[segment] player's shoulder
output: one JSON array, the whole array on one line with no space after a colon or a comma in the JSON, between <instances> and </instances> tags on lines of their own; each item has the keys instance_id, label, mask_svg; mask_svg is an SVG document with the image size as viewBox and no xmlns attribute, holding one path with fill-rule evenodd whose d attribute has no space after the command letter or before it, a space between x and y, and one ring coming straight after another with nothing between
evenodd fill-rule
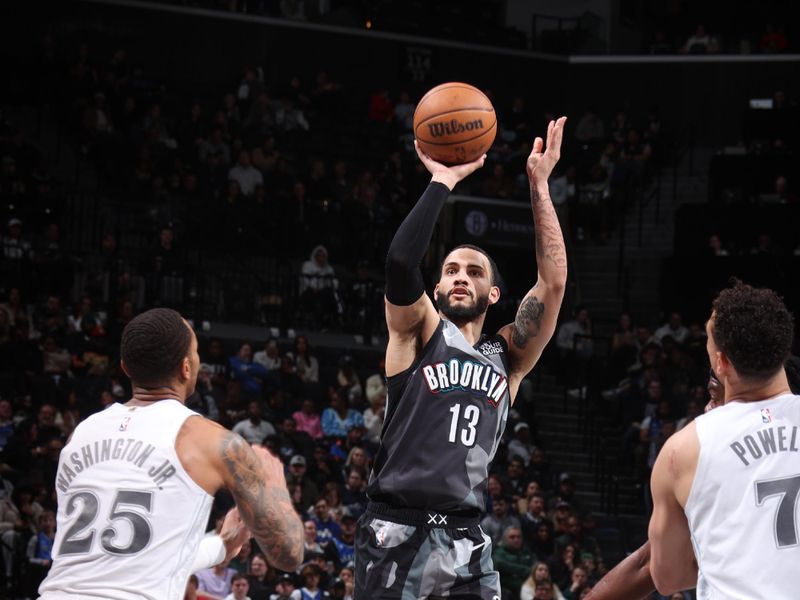
<instances>
[{"instance_id":1,"label":"player's shoulder","mask_svg":"<svg viewBox=\"0 0 800 600\"><path fill-rule=\"evenodd\" d=\"M657 462L662 464L660 471L668 471L671 479L676 479L686 473L694 472L698 461L700 450L700 442L697 433L696 423L692 421L679 431L668 438L660 450Z\"/></svg>"}]
</instances>

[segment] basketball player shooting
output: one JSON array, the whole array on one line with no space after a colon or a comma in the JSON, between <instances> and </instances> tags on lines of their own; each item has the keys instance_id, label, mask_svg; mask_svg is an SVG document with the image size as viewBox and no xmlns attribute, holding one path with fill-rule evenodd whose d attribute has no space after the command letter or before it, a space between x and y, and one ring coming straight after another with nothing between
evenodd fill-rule
<instances>
[{"instance_id":1,"label":"basketball player shooting","mask_svg":"<svg viewBox=\"0 0 800 600\"><path fill-rule=\"evenodd\" d=\"M121 346L121 366L131 380L134 396L125 404L115 404L80 423L60 455L56 481L58 500L57 531L53 547L53 565L40 587L41 600L58 600L89 597L117 600L181 600L190 574L232 558L252 533L273 566L292 572L303 557L303 530L288 493L281 462L262 448L254 449L239 436L185 407L185 399L193 393L199 369L197 338L187 322L173 309L153 309L135 317L124 329ZM231 491L239 511L227 515L220 536L203 538L215 492L224 487Z\"/></svg>"},{"instance_id":2,"label":"basketball player shooting","mask_svg":"<svg viewBox=\"0 0 800 600\"><path fill-rule=\"evenodd\" d=\"M522 380L535 365L555 329L567 279L567 262L562 232L549 194L548 179L558 160L566 117L548 125L547 142L537 137L527 163L536 240L537 282L521 301L515 320L490 337L481 335L487 309L499 300L496 265L486 252L475 246L458 246L445 257L434 293L439 310L425 293L420 267L441 209L454 185L482 166L486 156L470 163L449 167L435 161L417 149L420 159L432 176L431 183L397 231L387 256L385 305L389 337L386 358L388 401L381 442L368 488L370 503L361 521L356 543L356 600L441 598L497 600L501 593L499 577L492 564L490 539L479 530L479 516L484 512L488 469L504 430L508 412Z\"/></svg>"}]
</instances>

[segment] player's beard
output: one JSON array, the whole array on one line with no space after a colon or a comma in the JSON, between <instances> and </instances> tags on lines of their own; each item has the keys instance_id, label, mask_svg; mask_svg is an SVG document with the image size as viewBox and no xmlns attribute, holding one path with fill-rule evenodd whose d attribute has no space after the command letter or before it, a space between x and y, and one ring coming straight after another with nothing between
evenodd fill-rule
<instances>
[{"instance_id":1,"label":"player's beard","mask_svg":"<svg viewBox=\"0 0 800 600\"><path fill-rule=\"evenodd\" d=\"M488 292L485 296L477 296L475 302L471 306L457 305L451 304L449 296L440 291L437 294L436 298L438 306L442 313L451 321L455 323L467 323L475 320L487 311L489 303L489 296Z\"/></svg>"}]
</instances>

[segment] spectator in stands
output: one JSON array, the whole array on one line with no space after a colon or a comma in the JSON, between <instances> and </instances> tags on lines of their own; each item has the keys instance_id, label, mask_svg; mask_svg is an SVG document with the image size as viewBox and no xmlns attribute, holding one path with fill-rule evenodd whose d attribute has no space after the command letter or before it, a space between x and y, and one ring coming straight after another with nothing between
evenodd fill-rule
<instances>
[{"instance_id":1,"label":"spectator in stands","mask_svg":"<svg viewBox=\"0 0 800 600\"><path fill-rule=\"evenodd\" d=\"M689 37L679 51L683 54L698 54L715 53L719 52L719 45L717 39L707 33L704 24L698 24L693 35Z\"/></svg>"},{"instance_id":2,"label":"spectator in stands","mask_svg":"<svg viewBox=\"0 0 800 600\"><path fill-rule=\"evenodd\" d=\"M270 596L269 600L301 600L300 590L296 589L293 576L289 574L283 574L278 580L275 588L276 592Z\"/></svg>"},{"instance_id":3,"label":"spectator in stands","mask_svg":"<svg viewBox=\"0 0 800 600\"><path fill-rule=\"evenodd\" d=\"M517 528L520 532L520 541L521 539L521 524L517 516L513 515L510 510L509 500L506 496L499 495L491 497L491 513L485 516L481 521L481 527L486 535L490 537L494 545L499 545L503 540L503 533L510 527Z\"/></svg>"},{"instance_id":4,"label":"spectator in stands","mask_svg":"<svg viewBox=\"0 0 800 600\"><path fill-rule=\"evenodd\" d=\"M268 371L275 371L279 369L281 362L281 358L279 352L278 343L275 338L269 338L265 343L264 350L261 350L255 353L253 357L253 362L261 365Z\"/></svg>"},{"instance_id":5,"label":"spectator in stands","mask_svg":"<svg viewBox=\"0 0 800 600\"><path fill-rule=\"evenodd\" d=\"M576 553L589 552L595 555L600 555L600 548L595 538L586 534L583 530L581 520L577 515L573 514L567 518L567 532L563 534L556 539L556 553L560 553L562 549L568 546L574 547Z\"/></svg>"},{"instance_id":6,"label":"spectator in stands","mask_svg":"<svg viewBox=\"0 0 800 600\"><path fill-rule=\"evenodd\" d=\"M347 397L348 405L360 408L362 405L363 395L363 391L359 376L355 369L353 357L344 354L339 361L339 367L337 373L337 383L339 387L339 393Z\"/></svg>"},{"instance_id":7,"label":"spectator in stands","mask_svg":"<svg viewBox=\"0 0 800 600\"><path fill-rule=\"evenodd\" d=\"M690 423L700 415L702 414L702 408L703 404L697 400L693 399L687 403L687 406L685 416L679 419L676 423L676 431L678 431ZM701 387L699 387L700 395L701 393L704 401L705 390Z\"/></svg>"},{"instance_id":8,"label":"spectator in stands","mask_svg":"<svg viewBox=\"0 0 800 600\"><path fill-rule=\"evenodd\" d=\"M306 461L305 457L299 454L295 454L289 462L289 472L287 478L287 484L293 484L301 486L301 498L302 506L306 507L311 505L315 499L319 497L319 492L315 483L307 476Z\"/></svg>"},{"instance_id":9,"label":"spectator in stands","mask_svg":"<svg viewBox=\"0 0 800 600\"><path fill-rule=\"evenodd\" d=\"M244 397L255 399L260 399L262 394L265 379L269 376L269 372L261 365L252 361L252 346L249 342L245 342L240 345L238 353L229 359L230 370L232 378L241 382L242 388L242 393Z\"/></svg>"},{"instance_id":10,"label":"spectator in stands","mask_svg":"<svg viewBox=\"0 0 800 600\"><path fill-rule=\"evenodd\" d=\"M314 515L311 520L314 521L317 532L317 540L321 543L326 543L330 541L335 537L341 537L341 528L331 515L328 501L323 497L316 500L314 504Z\"/></svg>"},{"instance_id":11,"label":"spectator in stands","mask_svg":"<svg viewBox=\"0 0 800 600\"><path fill-rule=\"evenodd\" d=\"M591 337L592 333L592 327L588 309L580 304L574 308L573 319L562 323L558 330L556 337L556 345L565 361L563 366L567 374L567 385L572 388L579 382L583 380L589 363L594 355L593 344Z\"/></svg>"},{"instance_id":12,"label":"spectator in stands","mask_svg":"<svg viewBox=\"0 0 800 600\"><path fill-rule=\"evenodd\" d=\"M597 114L594 108L590 107L582 116L578 122L575 132L576 139L581 142L588 143L601 141L605 139L605 127L603 121Z\"/></svg>"},{"instance_id":13,"label":"spectator in stands","mask_svg":"<svg viewBox=\"0 0 800 600\"><path fill-rule=\"evenodd\" d=\"M252 197L257 185L264 185L263 177L260 171L252 166L249 152L243 149L239 152L237 164L232 167L228 174L228 178L237 182L243 196L248 197Z\"/></svg>"},{"instance_id":14,"label":"spectator in stands","mask_svg":"<svg viewBox=\"0 0 800 600\"><path fill-rule=\"evenodd\" d=\"M524 542L531 548L535 548L539 527L544 524L549 527L552 525L546 514L545 501L544 496L540 493L534 493L528 500L528 506L526 511L522 514L520 518Z\"/></svg>"},{"instance_id":15,"label":"spectator in stands","mask_svg":"<svg viewBox=\"0 0 800 600\"><path fill-rule=\"evenodd\" d=\"M373 444L378 444L380 440L380 436L385 416L386 392L384 388L371 396L370 405L363 413L366 436L369 442ZM369 395L369 386L368 388L368 397Z\"/></svg>"},{"instance_id":16,"label":"spectator in stands","mask_svg":"<svg viewBox=\"0 0 800 600\"><path fill-rule=\"evenodd\" d=\"M564 600L579 600L582 596L582 591L587 587L588 581L588 575L585 569L581 566L577 566L572 569L569 587L563 591Z\"/></svg>"},{"instance_id":17,"label":"spectator in stands","mask_svg":"<svg viewBox=\"0 0 800 600\"><path fill-rule=\"evenodd\" d=\"M481 195L491 198L508 198L513 195L514 187L513 179L507 176L505 168L502 163L496 163L493 168L491 177L482 180L480 191Z\"/></svg>"},{"instance_id":18,"label":"spectator in stands","mask_svg":"<svg viewBox=\"0 0 800 600\"><path fill-rule=\"evenodd\" d=\"M665 338L670 337L675 342L679 344L684 344L687 340L690 331L683 325L680 313L673 311L670 315L668 321L654 332L653 338L658 344L663 344Z\"/></svg>"},{"instance_id":19,"label":"spectator in stands","mask_svg":"<svg viewBox=\"0 0 800 600\"><path fill-rule=\"evenodd\" d=\"M503 598L517 599L523 583L530 572L531 565L537 559L524 544L520 528L516 526L509 526L502 532L502 542L495 550L492 557L495 568L500 575L502 587L508 592L503 594Z\"/></svg>"},{"instance_id":20,"label":"spectator in stands","mask_svg":"<svg viewBox=\"0 0 800 600\"><path fill-rule=\"evenodd\" d=\"M529 577L524 582L520 591L520 600L533 600L535 596L536 590L538 585L545 582L551 583L550 570L546 562L539 561L534 563L531 568ZM553 586L553 593L552 598L555 600L563 600L563 596L557 587Z\"/></svg>"},{"instance_id":21,"label":"spectator in stands","mask_svg":"<svg viewBox=\"0 0 800 600\"><path fill-rule=\"evenodd\" d=\"M314 521L310 519L304 522L304 562L309 561L309 552L317 552L324 553L324 550L318 541L317 536L317 529Z\"/></svg>"},{"instance_id":22,"label":"spectator in stands","mask_svg":"<svg viewBox=\"0 0 800 600\"><path fill-rule=\"evenodd\" d=\"M7 301L0 305L0 310L6 313L8 320L8 324L13 327L18 319L23 320L27 320L28 317L26 308L22 301L22 295L19 287L11 287L8 291Z\"/></svg>"},{"instance_id":23,"label":"spectator in stands","mask_svg":"<svg viewBox=\"0 0 800 600\"><path fill-rule=\"evenodd\" d=\"M319 363L308 341L307 337L303 335L298 335L295 340L293 353L288 353L294 363L295 371L300 379L304 384L315 384L319 382Z\"/></svg>"},{"instance_id":24,"label":"spectator in stands","mask_svg":"<svg viewBox=\"0 0 800 600\"><path fill-rule=\"evenodd\" d=\"M758 234L756 243L749 251L750 255L755 256L767 257L777 255L777 250L772 241L770 234L766 232L762 232Z\"/></svg>"},{"instance_id":25,"label":"spectator in stands","mask_svg":"<svg viewBox=\"0 0 800 600\"><path fill-rule=\"evenodd\" d=\"M325 246L319 245L313 249L309 258L301 267L300 284L300 292L307 314L314 315L315 320L330 314L336 315L338 311L337 300L338 281L333 267L329 264L328 252Z\"/></svg>"},{"instance_id":26,"label":"spectator in stands","mask_svg":"<svg viewBox=\"0 0 800 600\"><path fill-rule=\"evenodd\" d=\"M788 47L788 40L785 33L785 28L783 24L774 25L768 22L764 27L764 31L759 41L758 48L760 52L767 53L777 53L784 52Z\"/></svg>"},{"instance_id":27,"label":"spectator in stands","mask_svg":"<svg viewBox=\"0 0 800 600\"><path fill-rule=\"evenodd\" d=\"M251 600L250 596L248 596L249 588L249 582L246 575L238 573L231 578L231 593L226 596L223 600Z\"/></svg>"},{"instance_id":28,"label":"spectator in stands","mask_svg":"<svg viewBox=\"0 0 800 600\"><path fill-rule=\"evenodd\" d=\"M710 235L708 245L711 255L717 257L722 257L730 255L725 248L719 235L715 233Z\"/></svg>"},{"instance_id":29,"label":"spectator in stands","mask_svg":"<svg viewBox=\"0 0 800 600\"><path fill-rule=\"evenodd\" d=\"M347 437L347 433L355 426L364 427L363 415L358 411L348 407L347 401L339 391L332 387L329 387L328 396L331 403L331 406L323 411L321 422L323 433L328 437L334 437L343 438Z\"/></svg>"},{"instance_id":30,"label":"spectator in stands","mask_svg":"<svg viewBox=\"0 0 800 600\"><path fill-rule=\"evenodd\" d=\"M571 545L567 545L558 553L554 554L548 562L553 582L555 582L562 590L568 588L571 584L571 575L572 571L579 563L575 547Z\"/></svg>"},{"instance_id":31,"label":"spectator in stands","mask_svg":"<svg viewBox=\"0 0 800 600\"><path fill-rule=\"evenodd\" d=\"M582 507L580 502L575 493L575 487L574 482L570 474L566 472L562 472L559 476L558 481L558 486L556 492L550 500L550 506L558 508L560 503L567 503L569 509L578 514L582 514Z\"/></svg>"},{"instance_id":32,"label":"spectator in stands","mask_svg":"<svg viewBox=\"0 0 800 600\"><path fill-rule=\"evenodd\" d=\"M523 459L517 456L512 456L508 463L505 475L503 479L503 485L506 492L512 496L512 504L511 509L514 510L519 500L525 496L527 481L525 474L525 467Z\"/></svg>"},{"instance_id":33,"label":"spectator in stands","mask_svg":"<svg viewBox=\"0 0 800 600\"><path fill-rule=\"evenodd\" d=\"M356 526L359 515L345 514L341 520L341 535L333 539L333 543L337 551L338 557L337 564L344 566L351 565L355 562L355 552L354 548L355 540Z\"/></svg>"},{"instance_id":34,"label":"spectator in stands","mask_svg":"<svg viewBox=\"0 0 800 600\"><path fill-rule=\"evenodd\" d=\"M248 418L239 422L234 426L233 431L241 436L251 444L261 444L266 437L277 433L275 428L270 422L263 420L262 415L261 403L257 400L252 400L248 403L247 410Z\"/></svg>"},{"instance_id":35,"label":"spectator in stands","mask_svg":"<svg viewBox=\"0 0 800 600\"><path fill-rule=\"evenodd\" d=\"M8 231L6 235L0 236L0 244L2 244L3 258L7 259L11 261L15 261L15 266L17 267L30 259L31 253L31 245L24 235L22 229L23 223L19 218L13 217L8 222Z\"/></svg>"},{"instance_id":36,"label":"spectator in stands","mask_svg":"<svg viewBox=\"0 0 800 600\"><path fill-rule=\"evenodd\" d=\"M248 571L249 593L253 600L268 600L270 594L274 592L275 573L268 564L263 554L259 553L255 553L251 558L249 572Z\"/></svg>"},{"instance_id":37,"label":"spectator in stands","mask_svg":"<svg viewBox=\"0 0 800 600\"><path fill-rule=\"evenodd\" d=\"M223 165L230 165L230 146L225 140L222 127L216 126L212 130L209 138L201 143L199 147L199 158L202 163L207 163L210 158L217 156Z\"/></svg>"},{"instance_id":38,"label":"spectator in stands","mask_svg":"<svg viewBox=\"0 0 800 600\"><path fill-rule=\"evenodd\" d=\"M544 580L536 584L534 600L554 600L554 585L551 581Z\"/></svg>"},{"instance_id":39,"label":"spectator in stands","mask_svg":"<svg viewBox=\"0 0 800 600\"><path fill-rule=\"evenodd\" d=\"M245 574L249 567L250 558L252 554L252 547L251 540L249 540L243 544L238 554L230 561L229 566L241 574Z\"/></svg>"},{"instance_id":40,"label":"spectator in stands","mask_svg":"<svg viewBox=\"0 0 800 600\"><path fill-rule=\"evenodd\" d=\"M318 439L322 437L323 433L321 425L320 416L317 412L313 401L307 398L302 401L301 410L292 414L293 418L297 424L297 430L308 434L313 439Z\"/></svg>"},{"instance_id":41,"label":"spectator in stands","mask_svg":"<svg viewBox=\"0 0 800 600\"><path fill-rule=\"evenodd\" d=\"M411 131L413 126L413 117L415 110L415 104L411 102L410 96L408 92L404 90L399 93L398 100L394 107L394 119L403 131Z\"/></svg>"},{"instance_id":42,"label":"spectator in stands","mask_svg":"<svg viewBox=\"0 0 800 600\"><path fill-rule=\"evenodd\" d=\"M296 107L293 100L288 97L283 97L279 105L276 107L274 112L276 129L284 133L293 132L297 133L309 131L310 125L303 112L300 108Z\"/></svg>"},{"instance_id":43,"label":"spectator in stands","mask_svg":"<svg viewBox=\"0 0 800 600\"><path fill-rule=\"evenodd\" d=\"M236 571L228 566L229 561L225 561L213 567L202 570L196 573L199 585L199 589L215 596L219 598L223 598L229 594L231 590L231 583L233 576L237 574Z\"/></svg>"},{"instance_id":44,"label":"spectator in stands","mask_svg":"<svg viewBox=\"0 0 800 600\"><path fill-rule=\"evenodd\" d=\"M56 520L54 511L47 510L40 513L38 520L38 532L30 538L27 545L28 579L27 585L29 593L33 595L49 570L52 560L52 553L55 534Z\"/></svg>"},{"instance_id":45,"label":"spectator in stands","mask_svg":"<svg viewBox=\"0 0 800 600\"><path fill-rule=\"evenodd\" d=\"M536 530L536 536L530 547L533 552L540 558L547 559L553 555L555 550L555 545L553 537L553 529L551 524L547 523L541 523Z\"/></svg>"},{"instance_id":46,"label":"spectator in stands","mask_svg":"<svg viewBox=\"0 0 800 600\"><path fill-rule=\"evenodd\" d=\"M521 422L514 425L514 438L509 442L508 449L508 457L519 457L522 461L525 468L529 466L531 457L536 447L530 442L530 429L527 423Z\"/></svg>"},{"instance_id":47,"label":"spectator in stands","mask_svg":"<svg viewBox=\"0 0 800 600\"><path fill-rule=\"evenodd\" d=\"M346 513L352 516L360 517L366 509L367 503L366 489L367 479L367 472L364 467L354 465L348 468L346 480L342 495L341 501Z\"/></svg>"}]
</instances>

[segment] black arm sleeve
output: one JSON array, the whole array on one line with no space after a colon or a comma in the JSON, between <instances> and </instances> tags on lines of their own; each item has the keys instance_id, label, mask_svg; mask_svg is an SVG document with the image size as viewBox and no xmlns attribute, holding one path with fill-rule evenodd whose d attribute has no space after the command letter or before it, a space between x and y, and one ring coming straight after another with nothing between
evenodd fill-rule
<instances>
[{"instance_id":1,"label":"black arm sleeve","mask_svg":"<svg viewBox=\"0 0 800 600\"><path fill-rule=\"evenodd\" d=\"M449 194L447 186L437 182L432 182L399 227L389 247L386 265L386 297L390 303L400 306L409 306L418 300L425 291L420 265L430 243L434 228L442 208Z\"/></svg>"}]
</instances>

